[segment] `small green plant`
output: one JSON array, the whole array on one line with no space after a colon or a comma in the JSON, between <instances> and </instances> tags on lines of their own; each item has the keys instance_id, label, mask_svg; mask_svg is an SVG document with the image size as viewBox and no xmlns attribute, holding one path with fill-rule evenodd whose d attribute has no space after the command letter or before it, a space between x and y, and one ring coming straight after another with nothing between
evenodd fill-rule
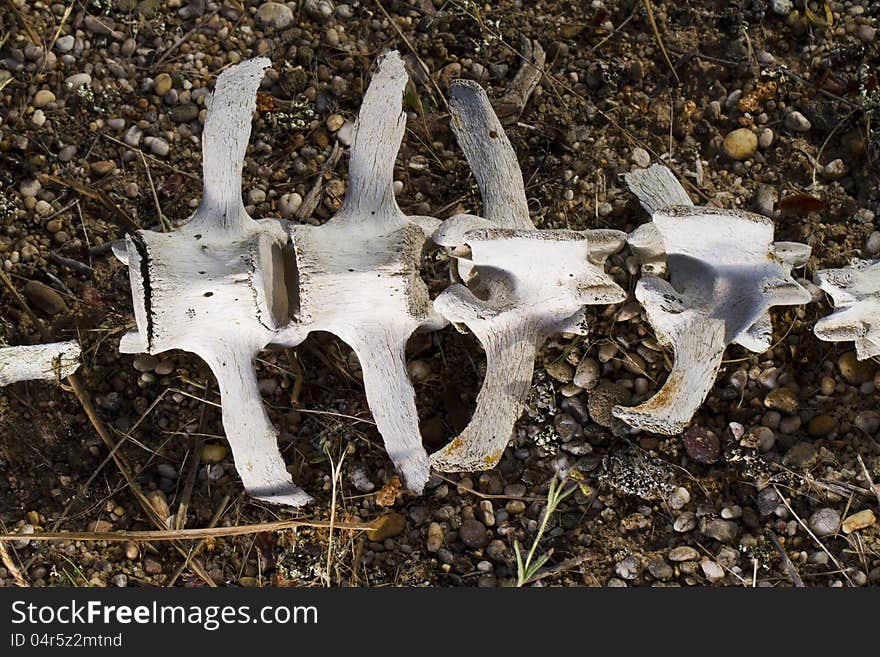
<instances>
[{"instance_id":1,"label":"small green plant","mask_svg":"<svg viewBox=\"0 0 880 657\"><path fill-rule=\"evenodd\" d=\"M523 561L521 546L517 540L514 541L514 549L517 565L517 576L516 587L522 587L532 579L550 558L551 553L545 553L535 556L536 551L546 529L549 519L561 502L576 490L577 485L564 490L565 480L559 480L554 476L549 485L547 496L547 503L539 527L525 561Z\"/></svg>"}]
</instances>

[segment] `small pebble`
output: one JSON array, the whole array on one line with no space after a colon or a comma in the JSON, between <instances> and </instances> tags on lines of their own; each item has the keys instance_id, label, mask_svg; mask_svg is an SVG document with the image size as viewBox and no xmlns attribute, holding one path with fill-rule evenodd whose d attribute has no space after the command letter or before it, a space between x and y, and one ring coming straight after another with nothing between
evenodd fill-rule
<instances>
[{"instance_id":1,"label":"small pebble","mask_svg":"<svg viewBox=\"0 0 880 657\"><path fill-rule=\"evenodd\" d=\"M672 510L679 510L689 503L691 498L690 493L684 487L679 487L668 497L667 502Z\"/></svg>"},{"instance_id":2,"label":"small pebble","mask_svg":"<svg viewBox=\"0 0 880 657\"><path fill-rule=\"evenodd\" d=\"M327 128L330 132L336 132L345 124L344 118L338 114L334 114L327 118L326 124Z\"/></svg>"},{"instance_id":3,"label":"small pebble","mask_svg":"<svg viewBox=\"0 0 880 657\"><path fill-rule=\"evenodd\" d=\"M569 383L573 381L574 374L574 370L571 365L564 360L558 358L545 363L545 369L548 375L557 381L564 383Z\"/></svg>"},{"instance_id":4,"label":"small pebble","mask_svg":"<svg viewBox=\"0 0 880 657\"><path fill-rule=\"evenodd\" d=\"M692 512L684 512L677 517L673 525L674 530L678 533L686 533L695 529L697 524L696 515Z\"/></svg>"},{"instance_id":5,"label":"small pebble","mask_svg":"<svg viewBox=\"0 0 880 657\"><path fill-rule=\"evenodd\" d=\"M811 436L822 437L832 433L837 427L837 420L832 416L825 414L821 414L813 417L807 424L807 431Z\"/></svg>"},{"instance_id":6,"label":"small pebble","mask_svg":"<svg viewBox=\"0 0 880 657\"><path fill-rule=\"evenodd\" d=\"M704 560L700 564L704 574L709 581L714 582L724 579L725 573L722 567L714 561L708 560Z\"/></svg>"},{"instance_id":7,"label":"small pebble","mask_svg":"<svg viewBox=\"0 0 880 657\"><path fill-rule=\"evenodd\" d=\"M74 49L75 41L75 37L72 35L65 35L58 38L55 42L54 49L61 53L67 53Z\"/></svg>"},{"instance_id":8,"label":"small pebble","mask_svg":"<svg viewBox=\"0 0 880 657\"><path fill-rule=\"evenodd\" d=\"M161 73L153 80L153 92L160 97L165 96L172 88L173 82L171 76L167 73Z\"/></svg>"},{"instance_id":9,"label":"small pebble","mask_svg":"<svg viewBox=\"0 0 880 657\"><path fill-rule=\"evenodd\" d=\"M783 464L790 468L807 469L813 466L818 461L818 455L816 449L811 443L802 441L794 444L785 455L783 458Z\"/></svg>"},{"instance_id":10,"label":"small pebble","mask_svg":"<svg viewBox=\"0 0 880 657\"><path fill-rule=\"evenodd\" d=\"M758 146L763 150L769 148L773 144L775 136L774 131L768 127L761 130L758 136Z\"/></svg>"},{"instance_id":11,"label":"small pebble","mask_svg":"<svg viewBox=\"0 0 880 657\"><path fill-rule=\"evenodd\" d=\"M464 544L469 548L474 549L479 549L484 547L488 544L491 537L484 524L478 520L472 518L464 520L459 528L459 537Z\"/></svg>"},{"instance_id":12,"label":"small pebble","mask_svg":"<svg viewBox=\"0 0 880 657\"><path fill-rule=\"evenodd\" d=\"M638 560L633 556L631 554L615 565L615 573L624 580L633 580L638 577L640 570L640 566Z\"/></svg>"},{"instance_id":13,"label":"small pebble","mask_svg":"<svg viewBox=\"0 0 880 657\"><path fill-rule=\"evenodd\" d=\"M167 141L160 138L154 138L150 143L150 149L151 153L160 157L164 157L168 155L170 151L170 146Z\"/></svg>"},{"instance_id":14,"label":"small pebble","mask_svg":"<svg viewBox=\"0 0 880 657\"><path fill-rule=\"evenodd\" d=\"M816 511L810 516L809 523L812 530L819 537L835 534L839 530L841 523L841 518L840 514L837 510L830 508L823 508Z\"/></svg>"},{"instance_id":15,"label":"small pebble","mask_svg":"<svg viewBox=\"0 0 880 657\"><path fill-rule=\"evenodd\" d=\"M811 123L803 114L797 111L793 111L787 115L784 121L785 128L795 132L808 132L811 128Z\"/></svg>"},{"instance_id":16,"label":"small pebble","mask_svg":"<svg viewBox=\"0 0 880 657\"><path fill-rule=\"evenodd\" d=\"M55 95L52 91L43 89L37 92L34 97L32 103L34 108L42 108L56 101Z\"/></svg>"},{"instance_id":17,"label":"small pebble","mask_svg":"<svg viewBox=\"0 0 880 657\"><path fill-rule=\"evenodd\" d=\"M708 521L703 528L703 533L710 537L723 543L732 543L736 538L739 532L739 527L736 522L716 518Z\"/></svg>"},{"instance_id":18,"label":"small pebble","mask_svg":"<svg viewBox=\"0 0 880 657\"><path fill-rule=\"evenodd\" d=\"M877 521L874 512L870 509L865 509L847 517L842 524L842 529L845 534L850 534L855 531L867 528L871 526Z\"/></svg>"},{"instance_id":19,"label":"small pebble","mask_svg":"<svg viewBox=\"0 0 880 657\"><path fill-rule=\"evenodd\" d=\"M225 459L228 452L227 446L219 443L205 443L202 447L200 455L202 462L209 464L214 464L219 463Z\"/></svg>"},{"instance_id":20,"label":"small pebble","mask_svg":"<svg viewBox=\"0 0 880 657\"><path fill-rule=\"evenodd\" d=\"M856 351L850 351L841 355L838 360L838 367L842 376L852 385L857 386L873 380L876 368L872 360L868 359L859 362Z\"/></svg>"},{"instance_id":21,"label":"small pebble","mask_svg":"<svg viewBox=\"0 0 880 657\"><path fill-rule=\"evenodd\" d=\"M388 538L393 538L401 534L404 530L406 526L406 520L404 516L396 512L392 512L383 516L381 516L372 523L372 529L365 532L368 540L376 542L381 542Z\"/></svg>"},{"instance_id":22,"label":"small pebble","mask_svg":"<svg viewBox=\"0 0 880 657\"><path fill-rule=\"evenodd\" d=\"M734 160L742 161L751 158L756 152L758 145L758 140L753 131L746 128L740 128L729 133L725 138L723 142L722 147L726 155Z\"/></svg>"},{"instance_id":23,"label":"small pebble","mask_svg":"<svg viewBox=\"0 0 880 657\"><path fill-rule=\"evenodd\" d=\"M711 464L716 462L720 456L720 444L718 436L714 432L703 427L695 426L687 428L682 437L686 452L690 458L697 462L707 464Z\"/></svg>"},{"instance_id":24,"label":"small pebble","mask_svg":"<svg viewBox=\"0 0 880 657\"><path fill-rule=\"evenodd\" d=\"M572 381L578 387L586 390L590 390L595 387L598 382L601 370L598 362L592 358L586 357L581 359L575 371Z\"/></svg>"},{"instance_id":25,"label":"small pebble","mask_svg":"<svg viewBox=\"0 0 880 657\"><path fill-rule=\"evenodd\" d=\"M648 168L651 162L651 158L647 151L639 147L635 147L632 152L632 160L639 168Z\"/></svg>"},{"instance_id":26,"label":"small pebble","mask_svg":"<svg viewBox=\"0 0 880 657\"><path fill-rule=\"evenodd\" d=\"M797 397L794 392L787 388L777 388L768 392L763 403L768 408L773 409L788 414L793 414L798 410L799 402Z\"/></svg>"},{"instance_id":27,"label":"small pebble","mask_svg":"<svg viewBox=\"0 0 880 657\"><path fill-rule=\"evenodd\" d=\"M684 545L672 549L668 555L668 559L673 562L683 562L696 560L699 556L697 550L690 546Z\"/></svg>"},{"instance_id":28,"label":"small pebble","mask_svg":"<svg viewBox=\"0 0 880 657\"><path fill-rule=\"evenodd\" d=\"M266 28L277 30L283 29L289 26L294 20L293 12L289 7L281 2L264 2L257 10L255 17L257 22Z\"/></svg>"}]
</instances>

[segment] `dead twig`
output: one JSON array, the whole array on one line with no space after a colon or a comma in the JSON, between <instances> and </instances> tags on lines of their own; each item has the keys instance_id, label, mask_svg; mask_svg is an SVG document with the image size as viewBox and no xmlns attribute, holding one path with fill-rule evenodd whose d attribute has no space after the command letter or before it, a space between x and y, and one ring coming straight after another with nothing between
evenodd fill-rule
<instances>
[{"instance_id":1,"label":"dead twig","mask_svg":"<svg viewBox=\"0 0 880 657\"><path fill-rule=\"evenodd\" d=\"M164 233L171 230L171 224L162 211L155 186L152 177L150 168L145 158L145 154L141 151L140 153L142 161L146 171L148 181L158 216L160 225Z\"/></svg>"},{"instance_id":2,"label":"dead twig","mask_svg":"<svg viewBox=\"0 0 880 657\"><path fill-rule=\"evenodd\" d=\"M341 150L338 141L336 141L331 154L324 164L316 177L315 181L300 206L293 215L298 219L302 221L309 219L319 204L324 182L324 175L333 170L338 161L341 154Z\"/></svg>"}]
</instances>

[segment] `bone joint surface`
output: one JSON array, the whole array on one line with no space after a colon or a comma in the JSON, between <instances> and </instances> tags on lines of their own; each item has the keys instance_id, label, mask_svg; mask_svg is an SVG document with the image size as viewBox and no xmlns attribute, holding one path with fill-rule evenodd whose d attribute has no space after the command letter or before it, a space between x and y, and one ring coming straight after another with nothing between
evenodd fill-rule
<instances>
[{"instance_id":1,"label":"bone joint surface","mask_svg":"<svg viewBox=\"0 0 880 657\"><path fill-rule=\"evenodd\" d=\"M72 374L78 369L81 359L81 349L77 341L62 342L34 345L6 347L0 347L0 387L21 381L36 380L60 380Z\"/></svg>"},{"instance_id":2,"label":"bone joint surface","mask_svg":"<svg viewBox=\"0 0 880 657\"><path fill-rule=\"evenodd\" d=\"M394 159L406 126L401 104L407 76L399 55L394 51L383 58L363 101L351 150L349 190L340 212L322 227L300 226L276 219L253 220L246 212L241 195L242 171L259 84L270 61L260 57L229 68L219 76L208 110L203 136L204 189L202 203L190 219L173 233L138 230L116 254L129 268L137 328L124 336L119 349L127 353L158 353L177 348L200 355L216 376L220 388L223 423L238 472L249 495L273 503L300 507L312 498L292 481L277 443L278 433L266 413L258 390L254 360L262 348L298 346L312 330L330 331L350 344L361 362L367 398L390 455L411 489L420 492L429 475L428 457L421 444L413 390L405 371L404 344L415 329L443 326L433 309L418 272L423 244L439 222L430 218L406 218L398 208L392 191Z\"/></svg>"},{"instance_id":3,"label":"bone joint surface","mask_svg":"<svg viewBox=\"0 0 880 657\"><path fill-rule=\"evenodd\" d=\"M529 217L524 185L516 155L482 87L470 81L455 81L451 86L450 108L453 129L477 181L482 196L485 216L459 215L446 220L434 235L434 241L454 256L453 273L458 280L439 295L434 304L437 311L456 326L466 326L479 340L486 351L486 372L473 417L463 432L431 457L431 465L441 471L487 470L497 465L522 411L530 388L537 350L548 336L561 332L586 333L585 305L618 303L626 295L602 269L604 258L622 247L626 234L616 231L537 230Z\"/></svg>"},{"instance_id":4,"label":"bone joint surface","mask_svg":"<svg viewBox=\"0 0 880 657\"><path fill-rule=\"evenodd\" d=\"M831 297L835 310L832 314L818 321L814 327L814 333L822 340L831 342L846 341L853 341L858 359L862 360L880 355L880 260L854 260L851 265L845 268L822 270L815 273L814 282Z\"/></svg>"},{"instance_id":5,"label":"bone joint surface","mask_svg":"<svg viewBox=\"0 0 880 657\"><path fill-rule=\"evenodd\" d=\"M635 291L661 344L674 349L674 365L661 391L637 407L614 406L613 415L634 428L669 435L681 433L705 399L714 383L726 346L734 342L757 354L771 347L772 327L768 309L773 306L806 304L811 295L790 276L791 268L805 264L811 249L803 244L773 241L773 223L766 217L741 211L694 206L670 170L659 165L627 174L626 183L652 215L651 228L640 227L635 233L636 254L658 271L668 270L669 281L653 276L641 277Z\"/></svg>"}]
</instances>

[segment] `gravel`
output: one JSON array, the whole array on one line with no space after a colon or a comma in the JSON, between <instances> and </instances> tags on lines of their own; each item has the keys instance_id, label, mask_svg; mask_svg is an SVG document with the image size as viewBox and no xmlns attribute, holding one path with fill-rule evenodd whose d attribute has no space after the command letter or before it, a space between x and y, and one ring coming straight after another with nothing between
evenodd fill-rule
<instances>
[{"instance_id":1,"label":"gravel","mask_svg":"<svg viewBox=\"0 0 880 657\"><path fill-rule=\"evenodd\" d=\"M504 96L521 63L509 46L523 34L538 39L548 53L545 75L521 115L506 128L528 182L530 213L542 228L634 230L646 217L619 177L658 158L675 166L696 202L756 211L775 220L777 240L810 243L813 257L797 276L880 254L880 195L872 166L880 152L852 116L853 104L880 102L862 83L876 62L876 23L870 6L846 0L832 4L833 28L813 24L792 1L654 6L668 49L683 54L712 43L712 59L686 58L677 64L680 94L663 94L669 75L642 12L605 0L573 4L565 17L546 1L489 3L479 23L465 11L431 12L438 3L386 3L394 24L363 2L242 3L137 2L89 2L76 3L65 22L61 3L17 3L38 34L59 34L50 53L33 44L15 22L0 54L0 79L6 103L0 130L0 264L37 318L22 311L6 286L0 286L0 338L15 344L78 337L89 355L80 374L107 426L130 437L120 446L146 492L162 491L175 514L198 456L186 527L206 527L227 493L234 502L219 524L272 521L278 512L244 501L220 423L216 382L200 359L181 353L149 357L118 354L118 339L132 324L128 279L108 249L134 224L159 227L157 205L173 227L189 217L201 197L201 135L206 105L218 73L233 63L263 54L274 61L262 85L241 185L255 216L319 225L331 215L345 195L347 152L376 52L398 45L414 78L406 95L407 127L395 169L396 198L406 214L447 216L481 210L480 199L436 91L455 76L479 80L495 102ZM706 402L681 436L633 433L612 417L611 407L641 403L663 385L671 358L634 299L588 312L589 336L552 336L540 355L530 403L497 469L431 481L423 497L395 489L394 475L366 409L359 367L343 342L315 334L292 353L265 351L256 363L259 387L290 468L317 501L305 514L327 520L333 487L326 455L345 456L337 493L337 519L380 522L382 531L353 544L344 531L334 533L335 584L346 584L358 548L362 575L372 585L508 586L515 577L514 540L528 550L535 537L550 477L568 473L574 491L551 518L537 554L550 554L547 568L588 555L590 559L539 580L547 585L751 585L756 562L758 584L787 585L790 580L766 534L774 531L809 586L868 585L880 580L880 532L859 458L880 482L876 363L858 360L850 343L818 343L811 326L831 308L825 294L805 279L813 304L773 310L773 347L760 355L731 346ZM81 585L161 586L182 562L168 545L31 542L25 536L51 525L88 480L91 488L63 522L62 529L152 529L75 399L61 387L29 384L0 392L0 522L22 536L15 547L32 586L59 585L72 561L83 573ZM465 426L483 376L484 358L473 339L450 328L411 340L408 352L425 443L436 450ZM217 584L324 585L327 531L302 528L254 538L220 537L200 557ZM606 270L625 290L634 291L640 266L626 248L608 259ZM449 281L446 256L428 251L423 275L433 296ZM849 575L847 580L778 498L774 485ZM797 207L804 193L821 201L819 213ZM187 571L177 585L203 585ZM323 171L338 141L339 163ZM73 270L55 256L84 265ZM15 584L1 568L2 585Z\"/></svg>"}]
</instances>

